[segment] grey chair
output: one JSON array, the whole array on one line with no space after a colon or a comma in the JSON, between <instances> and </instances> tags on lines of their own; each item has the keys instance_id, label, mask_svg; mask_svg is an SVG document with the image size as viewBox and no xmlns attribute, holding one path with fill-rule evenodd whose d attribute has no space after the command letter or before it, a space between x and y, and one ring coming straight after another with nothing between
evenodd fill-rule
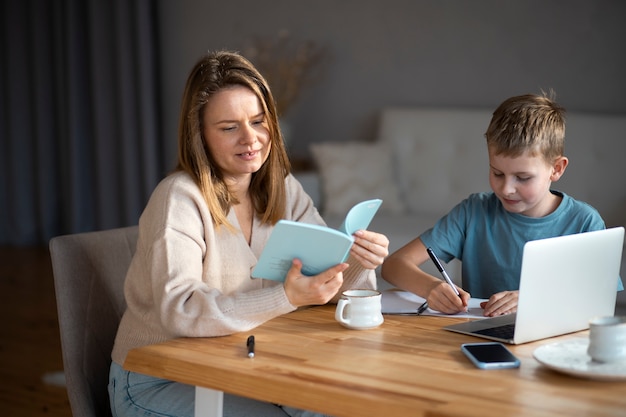
<instances>
[{"instance_id":1,"label":"grey chair","mask_svg":"<svg viewBox=\"0 0 626 417\"><path fill-rule=\"evenodd\" d=\"M71 410L74 416L89 417L111 417L107 386L112 347L119 323L126 306L123 293L125 276L136 248L137 226L54 237L49 244L53 270L64 370Z\"/></svg>"}]
</instances>

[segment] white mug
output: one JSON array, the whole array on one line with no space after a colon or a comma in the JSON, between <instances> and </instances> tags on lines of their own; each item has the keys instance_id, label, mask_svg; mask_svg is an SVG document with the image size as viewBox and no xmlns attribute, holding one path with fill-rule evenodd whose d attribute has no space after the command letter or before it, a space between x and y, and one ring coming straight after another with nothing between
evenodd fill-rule
<instances>
[{"instance_id":1,"label":"white mug","mask_svg":"<svg viewBox=\"0 0 626 417\"><path fill-rule=\"evenodd\" d=\"M347 290L343 292L341 297L338 301L335 315L335 319L344 326L351 329L363 330L375 328L381 325L384 320L381 310L381 294L378 290L362 289L355 289L353 290Z\"/></svg>"},{"instance_id":2,"label":"white mug","mask_svg":"<svg viewBox=\"0 0 626 417\"><path fill-rule=\"evenodd\" d=\"M597 317L590 320L589 345L587 353L594 361L605 363L626 360L626 317L614 316L606 316L602 317Z\"/></svg>"}]
</instances>

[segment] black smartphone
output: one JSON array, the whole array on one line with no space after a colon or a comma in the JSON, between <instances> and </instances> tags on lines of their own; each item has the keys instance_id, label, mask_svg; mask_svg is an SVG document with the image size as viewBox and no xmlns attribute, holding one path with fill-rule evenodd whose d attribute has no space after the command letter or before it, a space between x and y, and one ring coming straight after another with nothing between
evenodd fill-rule
<instances>
[{"instance_id":1,"label":"black smartphone","mask_svg":"<svg viewBox=\"0 0 626 417\"><path fill-rule=\"evenodd\" d=\"M520 361L506 346L498 342L484 342L482 343L468 343L461 345L461 350L473 363L477 367L481 369L493 369L516 368L520 367Z\"/></svg>"}]
</instances>

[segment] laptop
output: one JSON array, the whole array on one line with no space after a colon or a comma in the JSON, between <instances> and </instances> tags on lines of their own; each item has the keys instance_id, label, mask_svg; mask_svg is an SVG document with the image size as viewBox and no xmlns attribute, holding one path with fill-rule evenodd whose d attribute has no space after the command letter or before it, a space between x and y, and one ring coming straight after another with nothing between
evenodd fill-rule
<instances>
[{"instance_id":1,"label":"laptop","mask_svg":"<svg viewBox=\"0 0 626 417\"><path fill-rule=\"evenodd\" d=\"M511 344L520 344L582 330L589 328L589 320L595 316L614 315L619 276L624 240L624 227L617 227L608 229L531 241L524 244L517 312L512 314L450 325L443 328L447 330Z\"/></svg>"}]
</instances>

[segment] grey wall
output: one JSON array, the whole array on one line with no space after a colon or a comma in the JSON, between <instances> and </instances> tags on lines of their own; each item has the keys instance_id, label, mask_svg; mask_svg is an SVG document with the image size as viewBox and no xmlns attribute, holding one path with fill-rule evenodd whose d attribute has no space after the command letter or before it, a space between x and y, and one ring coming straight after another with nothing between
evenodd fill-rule
<instances>
[{"instance_id":1,"label":"grey wall","mask_svg":"<svg viewBox=\"0 0 626 417\"><path fill-rule=\"evenodd\" d=\"M318 141L374 140L377 113L382 107L417 105L495 107L508 96L554 89L558 99L568 110L619 113L626 113L626 3L621 0L336 0L282 0L262 1L232 0L225 2L201 0L160 0L163 94L165 101L163 127L167 137L171 137L171 156L175 156L176 128L181 94L187 73L205 50L223 48L242 50L253 35L272 36L286 29L296 38L315 40L330 48L332 56L325 78L304 94L287 116L291 131L290 147L293 155L307 156L309 142Z\"/></svg>"}]
</instances>

